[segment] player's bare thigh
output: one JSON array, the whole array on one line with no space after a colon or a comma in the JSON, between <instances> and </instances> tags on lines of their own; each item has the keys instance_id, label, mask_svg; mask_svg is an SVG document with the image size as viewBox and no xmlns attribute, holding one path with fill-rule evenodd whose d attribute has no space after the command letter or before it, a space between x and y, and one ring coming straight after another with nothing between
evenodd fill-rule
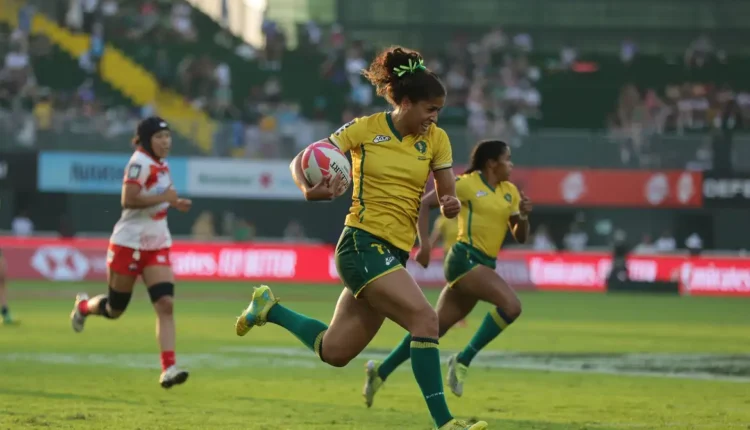
<instances>
[{"instance_id":1,"label":"player's bare thigh","mask_svg":"<svg viewBox=\"0 0 750 430\"><path fill-rule=\"evenodd\" d=\"M368 301L370 305L382 315L390 319L407 330L415 337L438 338L438 326L437 315L420 288L411 276L404 268L401 268L376 279L364 288L359 296Z\"/></svg>"},{"instance_id":2,"label":"player's bare thigh","mask_svg":"<svg viewBox=\"0 0 750 430\"><path fill-rule=\"evenodd\" d=\"M445 287L442 291L436 307L439 323L439 334L441 337L451 328L457 323L462 320L471 312L478 302L478 298L472 294L468 294L454 287L455 288Z\"/></svg>"},{"instance_id":3,"label":"player's bare thigh","mask_svg":"<svg viewBox=\"0 0 750 430\"><path fill-rule=\"evenodd\" d=\"M363 350L377 333L385 318L379 313L365 300L355 298L350 289L344 288L338 299L333 317L328 329L324 335L322 346L322 359L331 366L341 367L345 366Z\"/></svg>"},{"instance_id":4,"label":"player's bare thigh","mask_svg":"<svg viewBox=\"0 0 750 430\"><path fill-rule=\"evenodd\" d=\"M503 278L498 275L495 271L486 266L479 265L474 268L459 280L453 287L455 289L466 295L470 295L480 300L488 302L501 309L506 316L514 320L521 314L521 303L516 293Z\"/></svg>"},{"instance_id":5,"label":"player's bare thigh","mask_svg":"<svg viewBox=\"0 0 750 430\"><path fill-rule=\"evenodd\" d=\"M112 271L109 267L107 271L108 277L108 286L114 290L118 292L125 293L132 293L134 289L135 284L137 280L137 275L125 274L120 273Z\"/></svg>"}]
</instances>

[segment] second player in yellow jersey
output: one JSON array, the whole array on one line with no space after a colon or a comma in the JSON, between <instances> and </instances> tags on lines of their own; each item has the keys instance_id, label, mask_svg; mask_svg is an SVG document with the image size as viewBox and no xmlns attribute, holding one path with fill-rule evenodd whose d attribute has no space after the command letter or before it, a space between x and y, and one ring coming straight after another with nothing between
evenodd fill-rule
<instances>
[{"instance_id":1,"label":"second player in yellow jersey","mask_svg":"<svg viewBox=\"0 0 750 430\"><path fill-rule=\"evenodd\" d=\"M256 288L251 302L236 321L235 330L238 335L244 335L253 327L270 322L286 328L319 356L322 361L337 367L345 366L365 348L379 330L386 316L409 331L409 348L413 363L412 369L436 427L441 430L482 430L487 428L486 421L469 424L452 418L444 396L438 347L439 328L437 315L405 267L411 249L415 244L421 199L429 175L433 173L442 214L451 219L459 214L461 205L456 196L450 143L445 132L436 125L437 117L445 102L446 91L438 77L424 66L424 61L418 53L397 46L382 52L363 74L392 106L392 111L355 119L328 137L342 152L351 154L353 179L352 202L335 254L338 273L346 287L341 293L330 326L281 306L267 285ZM292 176L307 200L329 200L341 194L339 176L312 186L305 181L299 154L291 163ZM368 406L377 387L370 383L363 393ZM366 370L368 381L376 383L376 369L368 366ZM410 428L410 424L405 423L398 428Z\"/></svg>"},{"instance_id":2,"label":"second player in yellow jersey","mask_svg":"<svg viewBox=\"0 0 750 430\"><path fill-rule=\"evenodd\" d=\"M480 327L464 350L450 358L446 379L453 393L458 396L463 395L463 384L467 374L469 365L476 354L513 322L521 314L521 304L513 289L495 272L496 258L509 230L518 242L525 242L529 231L528 214L531 210L531 202L508 180L513 166L510 149L506 143L494 140L480 142L474 149L471 156L471 165L467 172L457 178L456 189L458 198L462 204L457 222L458 226L457 241L449 250L444 261L444 270L448 284L441 294L437 307L441 336L470 313L480 299L496 306L485 317ZM378 366L380 379L384 380L402 363L410 357L406 338ZM432 191L426 195L422 201L419 223L420 237L427 237L429 209L437 206L438 199ZM415 259L426 268L430 260L431 242L424 242Z\"/></svg>"},{"instance_id":3,"label":"second player in yellow jersey","mask_svg":"<svg viewBox=\"0 0 750 430\"><path fill-rule=\"evenodd\" d=\"M430 243L433 248L440 240L445 255L457 241L458 231L458 222L457 218L450 219L440 215L435 221L432 232L430 236Z\"/></svg>"}]
</instances>

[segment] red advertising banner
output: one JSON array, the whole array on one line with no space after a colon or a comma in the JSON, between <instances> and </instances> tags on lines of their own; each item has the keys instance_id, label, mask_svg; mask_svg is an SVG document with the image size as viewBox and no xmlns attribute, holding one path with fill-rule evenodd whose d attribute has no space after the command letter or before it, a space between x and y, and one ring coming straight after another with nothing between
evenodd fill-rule
<instances>
[{"instance_id":1,"label":"red advertising banner","mask_svg":"<svg viewBox=\"0 0 750 430\"><path fill-rule=\"evenodd\" d=\"M320 283L339 283L331 246L323 245L250 243L245 244L175 241L171 256L175 275L182 280ZM49 280L58 281L105 280L107 239L94 239L16 238L0 237L0 246L6 259L9 279ZM525 289L606 292L606 280L611 268L611 256L605 252L582 253L550 253L508 250L500 253L497 270L514 288ZM674 281L679 282L681 294L750 296L750 258L639 255L629 258L627 263L631 279L642 281ZM410 260L407 268L421 285L428 287L439 287L444 285L441 257L437 252L427 270Z\"/></svg>"},{"instance_id":2,"label":"red advertising banner","mask_svg":"<svg viewBox=\"0 0 750 430\"><path fill-rule=\"evenodd\" d=\"M669 170L665 171L631 170L522 168L518 167L513 170L511 181L527 194L537 205L559 206L634 207L697 208L702 207L702 174L698 172ZM455 167L457 174L464 171L464 167ZM432 181L428 181L428 186L432 189Z\"/></svg>"}]
</instances>

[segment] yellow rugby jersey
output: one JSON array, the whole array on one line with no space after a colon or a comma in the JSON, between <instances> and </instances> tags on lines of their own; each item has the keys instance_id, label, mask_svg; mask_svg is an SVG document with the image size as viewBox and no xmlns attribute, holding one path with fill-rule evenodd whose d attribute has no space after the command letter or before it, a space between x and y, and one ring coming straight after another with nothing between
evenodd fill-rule
<instances>
[{"instance_id":1,"label":"yellow rugby jersey","mask_svg":"<svg viewBox=\"0 0 750 430\"><path fill-rule=\"evenodd\" d=\"M361 229L385 240L401 250L410 251L414 245L416 237L416 225L421 200L430 172L452 167L452 152L447 133L433 124L425 134L402 136L396 131L389 113L379 113L366 117L358 118L344 125L330 136L329 140L345 153L351 151L353 184L352 203L344 225Z\"/></svg>"},{"instance_id":2,"label":"yellow rugby jersey","mask_svg":"<svg viewBox=\"0 0 750 430\"><path fill-rule=\"evenodd\" d=\"M440 231L441 241L443 250L447 253L458 240L458 217L450 219L443 217L445 216L440 215L435 222L435 228Z\"/></svg>"},{"instance_id":3,"label":"yellow rugby jersey","mask_svg":"<svg viewBox=\"0 0 750 430\"><path fill-rule=\"evenodd\" d=\"M468 244L493 258L498 254L509 228L510 216L519 214L520 194L516 186L510 182L503 182L495 188L488 184L481 172L473 172L457 177L456 190L458 199L462 202L462 207L458 217L458 241Z\"/></svg>"}]
</instances>

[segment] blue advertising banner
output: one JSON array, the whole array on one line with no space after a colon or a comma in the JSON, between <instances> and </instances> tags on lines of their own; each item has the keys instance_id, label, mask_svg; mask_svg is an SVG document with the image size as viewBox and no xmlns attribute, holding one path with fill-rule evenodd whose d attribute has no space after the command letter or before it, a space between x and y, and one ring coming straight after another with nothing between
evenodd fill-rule
<instances>
[{"instance_id":1,"label":"blue advertising banner","mask_svg":"<svg viewBox=\"0 0 750 430\"><path fill-rule=\"evenodd\" d=\"M132 154L91 153L55 151L44 151L39 154L37 176L38 189L43 192L59 192L105 194L120 194L125 168ZM169 157L168 162L173 182L176 189L183 192L187 191L187 157Z\"/></svg>"}]
</instances>

